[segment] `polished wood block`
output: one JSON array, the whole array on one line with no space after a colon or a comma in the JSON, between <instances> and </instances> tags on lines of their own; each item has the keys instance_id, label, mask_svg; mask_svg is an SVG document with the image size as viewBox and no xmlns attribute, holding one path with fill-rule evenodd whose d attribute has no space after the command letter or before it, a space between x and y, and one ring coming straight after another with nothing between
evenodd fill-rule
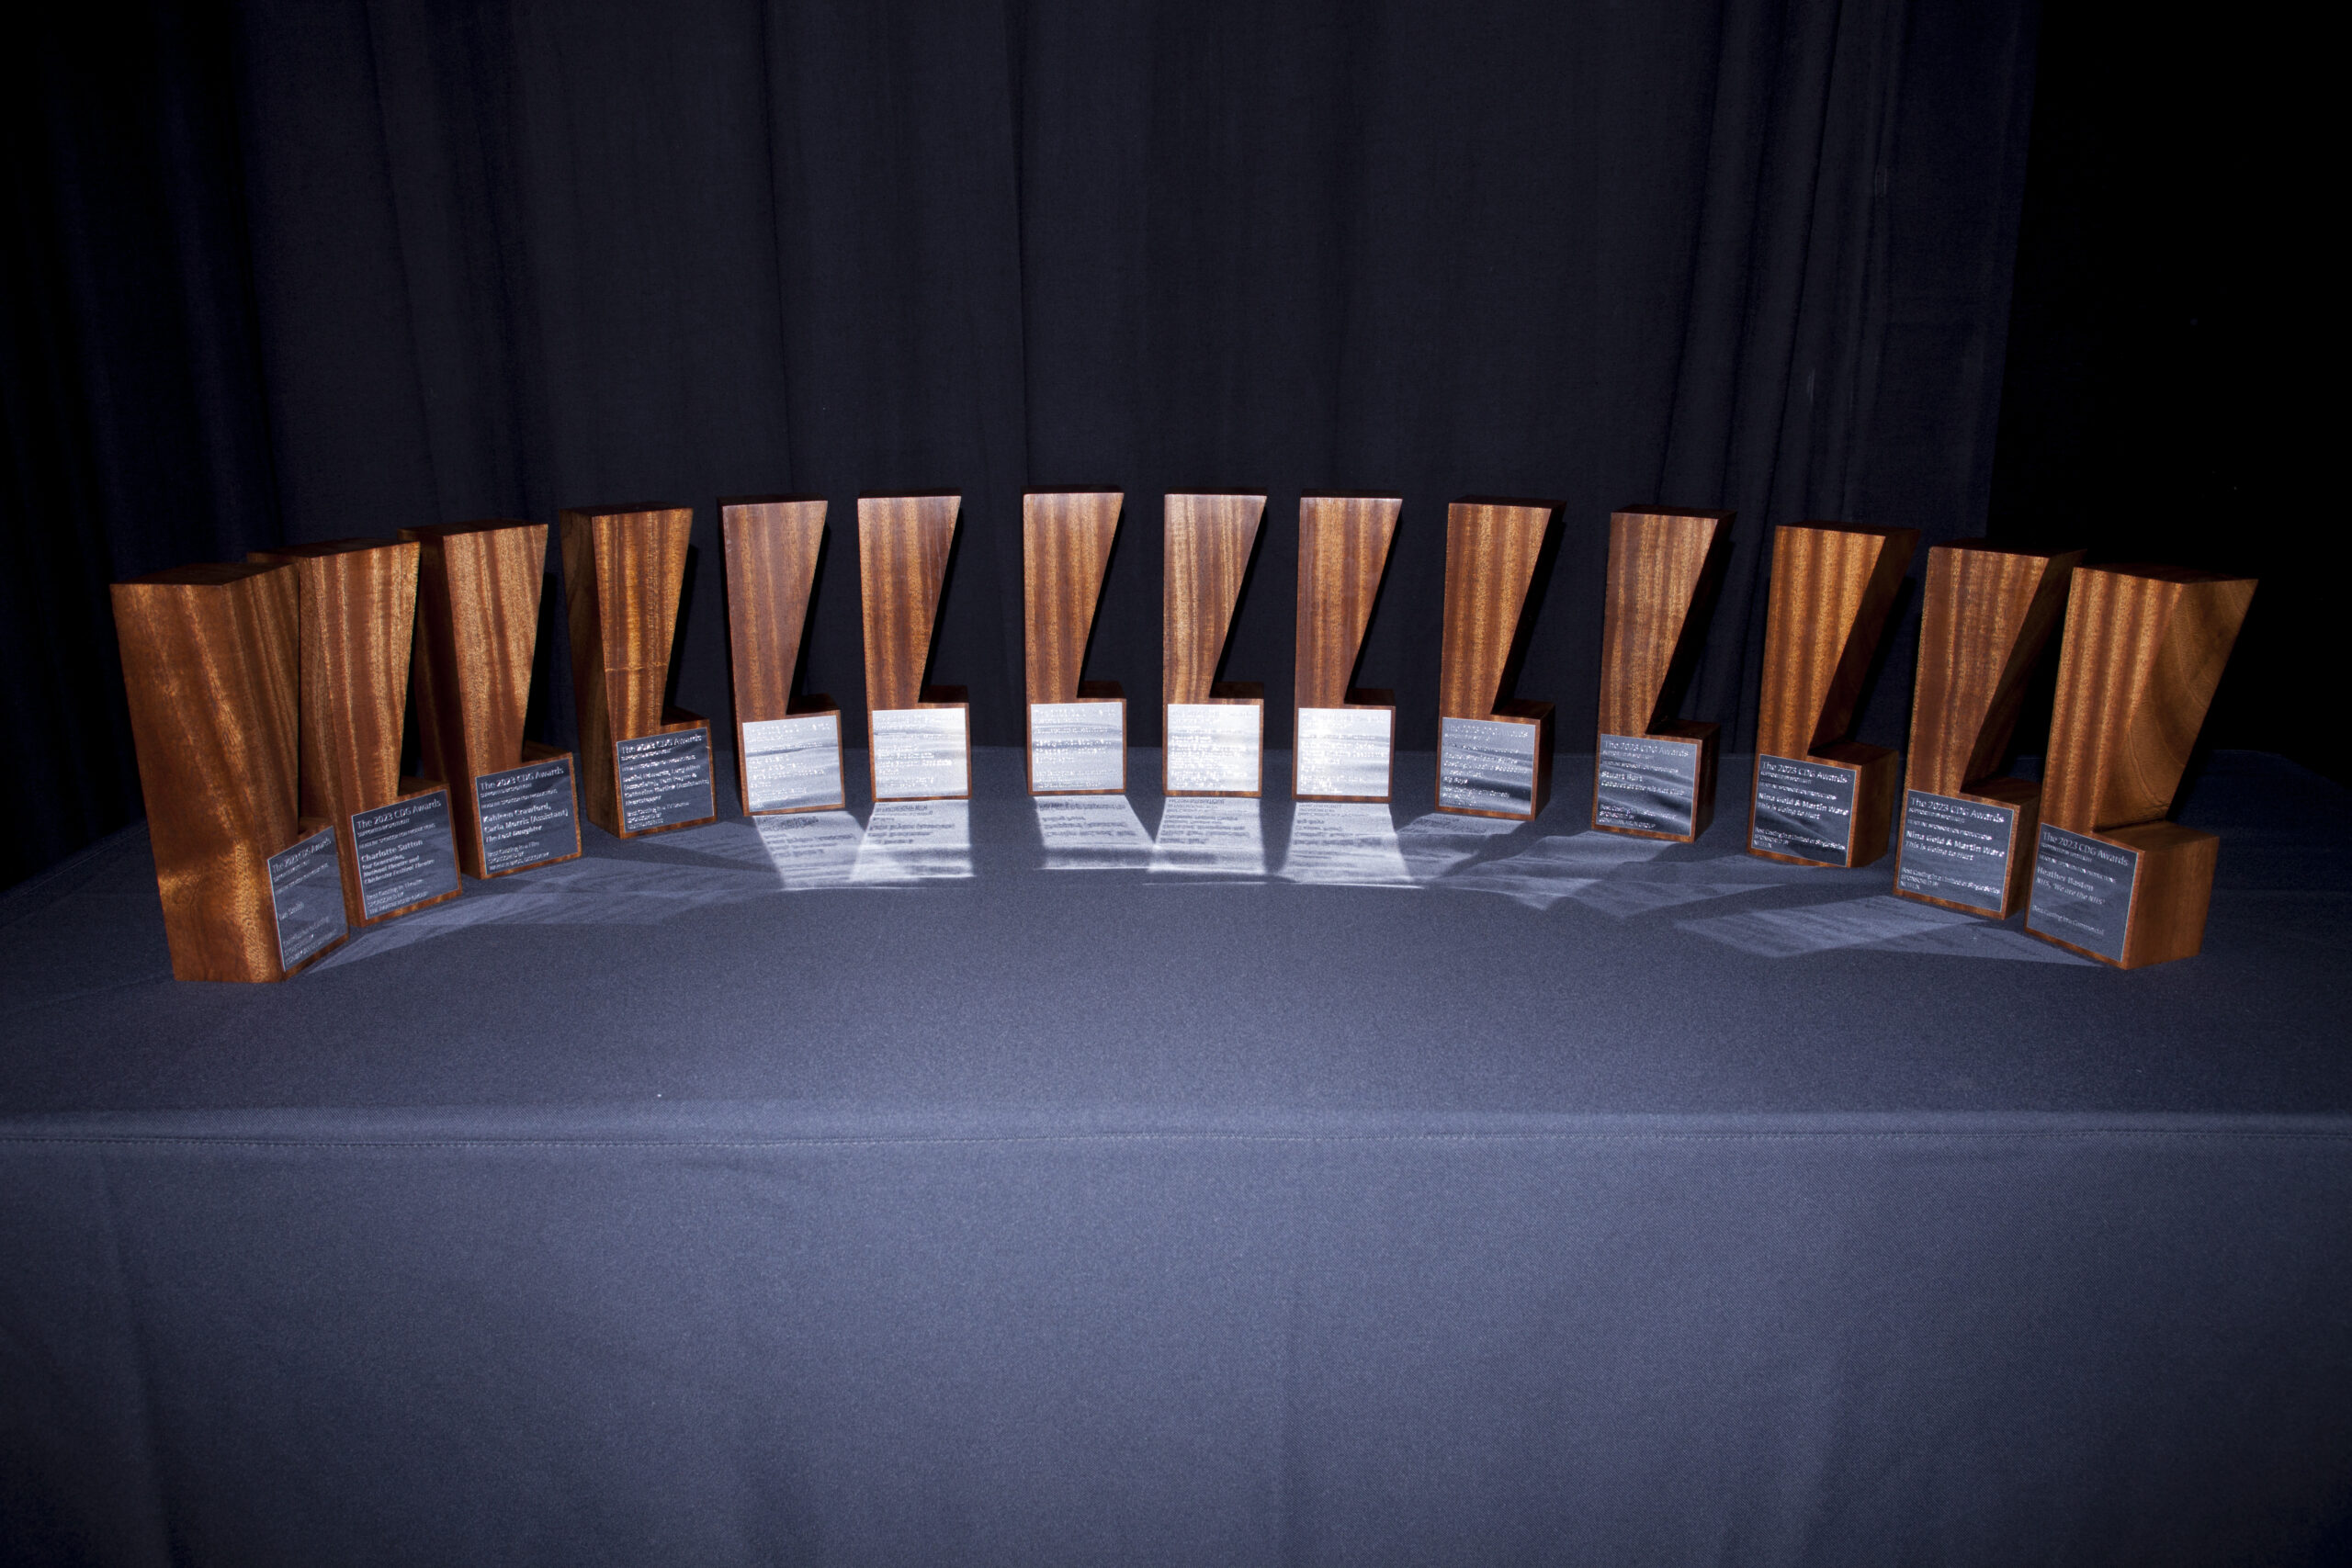
<instances>
[{"instance_id":1,"label":"polished wood block","mask_svg":"<svg viewBox=\"0 0 2352 1568\"><path fill-rule=\"evenodd\" d=\"M1527 811L1484 810L1447 803L1444 782L1445 750L1442 737L1439 811L1529 819L1541 813L1548 800L1552 766L1553 704L1505 695L1532 629L1524 612L1535 572L1559 514L1559 502L1469 496L1449 506L1439 706L1442 736L1446 718L1506 722L1536 726L1533 790Z\"/></svg>"},{"instance_id":2,"label":"polished wood block","mask_svg":"<svg viewBox=\"0 0 2352 1568\"><path fill-rule=\"evenodd\" d=\"M1844 859L1779 852L1756 846L1757 803L1750 792L1749 852L1792 863L1865 866L1885 852L1898 772L1893 750L1847 741L1863 682L1919 537L1917 530L1877 528L1829 523L1809 523L1776 528L1758 717L1758 784L1763 785L1771 758L1836 769L1850 773L1853 796Z\"/></svg>"},{"instance_id":3,"label":"polished wood block","mask_svg":"<svg viewBox=\"0 0 2352 1568\"><path fill-rule=\"evenodd\" d=\"M2010 743L2028 682L2064 612L2072 576L2084 552L2009 550L1973 538L1931 547L1926 572L1905 788L1997 809L2010 823L2007 867L1994 908L1938 897L1907 886L1905 854L1910 829L1897 836L1896 894L1924 902L2005 919L2020 907L2030 886L2041 786L2032 781L1995 776Z\"/></svg>"},{"instance_id":4,"label":"polished wood block","mask_svg":"<svg viewBox=\"0 0 2352 1568\"><path fill-rule=\"evenodd\" d=\"M719 508L725 560L740 797L749 814L767 814L752 807L751 747L742 728L747 724L838 713L838 704L827 694L795 694L793 686L806 640L808 616L825 537L827 503L821 497L786 496L724 500ZM839 809L846 800L836 792L833 798L775 810ZM838 716L834 719L834 773L839 773Z\"/></svg>"},{"instance_id":5,"label":"polished wood block","mask_svg":"<svg viewBox=\"0 0 2352 1568\"><path fill-rule=\"evenodd\" d=\"M2157 565L2077 569L2071 587L2042 786L2042 820L2053 828L2128 851L2137 862L2121 952L2109 954L2052 934L2036 909L2028 910L2028 931L2126 969L2192 955L2200 946L2218 840L2165 820L2257 584L2254 580Z\"/></svg>"},{"instance_id":6,"label":"polished wood block","mask_svg":"<svg viewBox=\"0 0 2352 1568\"><path fill-rule=\"evenodd\" d=\"M111 591L131 726L175 978L261 983L284 979L267 860L325 824L303 824L299 808L300 614L295 571L290 566L253 563L183 567L114 584Z\"/></svg>"},{"instance_id":7,"label":"polished wood block","mask_svg":"<svg viewBox=\"0 0 2352 1568\"><path fill-rule=\"evenodd\" d=\"M1255 796L1262 789L1263 682L1216 681L1216 672L1226 649L1240 592L1263 519L1265 498L1261 493L1170 493L1164 496L1163 697L1163 793ZM1260 752L1257 783L1247 788L1210 790L1171 787L1168 770L1170 708L1176 705L1255 705Z\"/></svg>"},{"instance_id":8,"label":"polished wood block","mask_svg":"<svg viewBox=\"0 0 2352 1568\"><path fill-rule=\"evenodd\" d=\"M1123 687L1113 682L1082 682L1082 667L1125 497L1116 489L1093 489L1023 492L1024 657L1027 778L1031 794L1111 794L1124 791L1125 703ZM1064 705L1082 702L1118 705L1119 759L1117 784L1081 788L1039 785L1035 704Z\"/></svg>"},{"instance_id":9,"label":"polished wood block","mask_svg":"<svg viewBox=\"0 0 2352 1568\"><path fill-rule=\"evenodd\" d=\"M1348 492L1309 492L1300 500L1295 674L1295 709L1351 709L1385 714L1386 733L1393 751L1394 693L1352 686L1370 618L1381 589L1403 502L1402 496ZM1297 722L1294 722L1294 798L1324 801L1386 801L1390 795L1385 783L1378 794L1301 793L1297 769L1303 747Z\"/></svg>"},{"instance_id":10,"label":"polished wood block","mask_svg":"<svg viewBox=\"0 0 2352 1568\"><path fill-rule=\"evenodd\" d=\"M580 752L581 793L588 818L618 837L637 837L623 827L616 746L650 735L708 728L702 717L666 705L667 680L691 536L691 508L567 508L560 515L560 537Z\"/></svg>"},{"instance_id":11,"label":"polished wood block","mask_svg":"<svg viewBox=\"0 0 2352 1568\"><path fill-rule=\"evenodd\" d=\"M923 685L944 580L959 522L960 493L944 491L858 497L858 514L865 659L869 715L869 769L876 769L873 714L887 710L967 707L966 688ZM966 713L966 789L913 796L892 795L888 798L968 798L968 716ZM876 798L884 797L877 771Z\"/></svg>"},{"instance_id":12,"label":"polished wood block","mask_svg":"<svg viewBox=\"0 0 2352 1568\"><path fill-rule=\"evenodd\" d=\"M1734 513L1648 506L1612 513L1605 587L1603 642L1600 675L1593 826L1605 830L1683 842L1693 841L1712 821L1721 728L1715 723L1679 720L1668 709L1704 637L1703 616L1723 568ZM1600 777L1608 737L1635 738L1686 748L1692 788L1690 828L1684 832L1604 821Z\"/></svg>"}]
</instances>

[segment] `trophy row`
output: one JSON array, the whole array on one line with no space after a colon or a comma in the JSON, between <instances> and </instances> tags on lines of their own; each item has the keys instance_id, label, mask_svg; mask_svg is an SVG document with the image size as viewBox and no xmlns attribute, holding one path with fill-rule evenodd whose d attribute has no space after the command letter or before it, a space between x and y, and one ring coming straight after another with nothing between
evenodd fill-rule
<instances>
[{"instance_id":1,"label":"trophy row","mask_svg":"<svg viewBox=\"0 0 2352 1568\"><path fill-rule=\"evenodd\" d=\"M254 554L245 564L178 568L114 586L115 612L175 972L182 979L279 980L364 927L458 895L459 873L493 877L580 854L575 799L600 828L627 838L715 819L709 723L664 701L693 512L657 508L565 511L560 527L580 754L524 739L547 542L544 524L469 523ZM1776 528L1748 831L1751 853L1800 865L1864 866L1894 843L1898 895L1999 919L2025 906L2029 931L2126 969L2196 953L2206 919L2217 840L2165 818L2256 583L2166 567L2080 568L2081 552L2018 551L1966 540L1929 550L1905 785L1898 804L1896 753L1850 739L1857 700L1918 542L1916 531L1815 523ZM1733 513L1648 508L1611 515L1592 826L1609 831L1690 842L1713 818L1719 726L1675 717L1723 572ZM1555 502L1468 497L1448 509L1437 810L1530 820L1550 795L1555 706L1514 694L1530 626L1528 601L1558 530ZM767 498L721 503L741 800L752 815L845 807L839 706L794 689L827 518L821 498ZM1397 495L1320 493L1300 500L1292 794L1300 800L1386 802L1391 791L1395 694L1352 684L1403 503ZM967 689L924 683L961 497L928 493L861 497L857 504L872 791L876 801L967 798L971 773ZM1262 494L1170 494L1165 501L1161 783L1167 795L1257 796L1263 788L1264 686L1216 678L1266 506ZM1027 493L1023 515L1027 784L1034 795L1124 792L1127 710L1120 684L1080 678L1125 495L1109 489ZM2063 617L2064 634L2047 761L2040 783L1998 775L2029 678ZM412 676L424 776L399 773Z\"/></svg>"}]
</instances>

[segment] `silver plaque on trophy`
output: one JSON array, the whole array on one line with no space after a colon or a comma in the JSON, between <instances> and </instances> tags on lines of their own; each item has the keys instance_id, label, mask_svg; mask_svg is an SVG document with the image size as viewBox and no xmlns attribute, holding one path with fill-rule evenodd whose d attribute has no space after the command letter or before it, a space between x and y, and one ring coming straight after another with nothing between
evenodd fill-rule
<instances>
[{"instance_id":1,"label":"silver plaque on trophy","mask_svg":"<svg viewBox=\"0 0 2352 1568\"><path fill-rule=\"evenodd\" d=\"M1170 792L1252 795L1261 790L1262 768L1262 705L1258 703L1170 704L1166 708L1166 788Z\"/></svg>"},{"instance_id":2,"label":"silver plaque on trophy","mask_svg":"<svg viewBox=\"0 0 2352 1568\"><path fill-rule=\"evenodd\" d=\"M1394 709L1387 707L1303 707L1296 710L1295 794L1300 796L1343 796L1378 801L1387 800L1390 792Z\"/></svg>"},{"instance_id":3,"label":"silver plaque on trophy","mask_svg":"<svg viewBox=\"0 0 2352 1568\"><path fill-rule=\"evenodd\" d=\"M1438 805L1450 810L1525 816L1530 812L1535 791L1539 728L1532 724L1446 716L1442 719Z\"/></svg>"},{"instance_id":4,"label":"silver plaque on trophy","mask_svg":"<svg viewBox=\"0 0 2352 1568\"><path fill-rule=\"evenodd\" d=\"M840 714L822 712L762 721L746 721L740 726L744 750L745 811L752 813L839 808L845 801L841 760Z\"/></svg>"},{"instance_id":5,"label":"silver plaque on trophy","mask_svg":"<svg viewBox=\"0 0 2352 1568\"><path fill-rule=\"evenodd\" d=\"M1032 703L1029 706L1029 764L1031 790L1034 794L1116 792L1125 790L1125 701L1082 701L1065 703Z\"/></svg>"},{"instance_id":6,"label":"silver plaque on trophy","mask_svg":"<svg viewBox=\"0 0 2352 1568\"><path fill-rule=\"evenodd\" d=\"M872 763L876 800L937 799L966 796L969 792L968 709L960 705L924 708L878 709L872 712Z\"/></svg>"}]
</instances>

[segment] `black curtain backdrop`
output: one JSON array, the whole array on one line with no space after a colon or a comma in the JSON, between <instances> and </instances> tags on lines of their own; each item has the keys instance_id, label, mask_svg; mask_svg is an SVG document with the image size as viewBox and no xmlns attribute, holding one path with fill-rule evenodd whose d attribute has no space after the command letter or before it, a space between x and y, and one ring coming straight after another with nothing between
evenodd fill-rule
<instances>
[{"instance_id":1,"label":"black curtain backdrop","mask_svg":"<svg viewBox=\"0 0 2352 1568\"><path fill-rule=\"evenodd\" d=\"M1399 691L1401 743L1432 746L1445 503L1470 491L1557 498L1565 532L1518 689L1560 702L1565 744L1589 743L1608 511L1632 502L1738 510L1730 577L1684 711L1751 739L1771 525L1817 517L1919 527L1930 542L1984 531L2026 152L2036 25L2029 2L1821 5L971 5L263 3L44 23L8 99L9 709L17 876L138 813L105 582L260 544L621 502L693 503L697 518L675 694L716 720L729 713L716 499L748 492L820 492L833 506L806 677L863 718L854 498L861 491L960 489L965 533L939 626L933 678L971 686L980 743L1020 736L1020 491L1110 482L1129 497L1087 673L1126 682L1138 742L1157 739L1161 493L1171 489L1264 489L1269 521L1226 671L1267 682L1272 742L1288 733L1297 494L1317 488L1401 491L1404 517L1362 678ZM1904 741L1917 606L1906 600L1861 722L1865 739ZM570 728L560 649L551 649L554 738Z\"/></svg>"}]
</instances>

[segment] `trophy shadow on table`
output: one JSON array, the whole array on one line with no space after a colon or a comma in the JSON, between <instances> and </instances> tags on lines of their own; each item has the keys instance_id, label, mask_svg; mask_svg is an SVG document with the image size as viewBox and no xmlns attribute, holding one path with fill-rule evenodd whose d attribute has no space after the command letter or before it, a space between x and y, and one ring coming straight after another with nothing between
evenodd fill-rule
<instances>
[{"instance_id":1,"label":"trophy shadow on table","mask_svg":"<svg viewBox=\"0 0 2352 1568\"><path fill-rule=\"evenodd\" d=\"M969 879L975 875L970 823L970 803L965 799L885 800L875 805L856 852L850 883L858 886L894 886Z\"/></svg>"},{"instance_id":2,"label":"trophy shadow on table","mask_svg":"<svg viewBox=\"0 0 2352 1568\"><path fill-rule=\"evenodd\" d=\"M1295 805L1280 876L1286 881L1306 885L1383 887L1415 889L1419 886L1406 862L1388 807L1385 803L1308 801Z\"/></svg>"},{"instance_id":3,"label":"trophy shadow on table","mask_svg":"<svg viewBox=\"0 0 2352 1568\"><path fill-rule=\"evenodd\" d=\"M1148 869L1153 856L1153 841L1125 795L1037 795L1032 801L1043 851L1041 869L1051 872Z\"/></svg>"},{"instance_id":4,"label":"trophy shadow on table","mask_svg":"<svg viewBox=\"0 0 2352 1568\"><path fill-rule=\"evenodd\" d=\"M1261 806L1257 799L1214 795L1170 796L1163 801L1148 870L1154 874L1175 874L1216 877L1262 878L1267 871Z\"/></svg>"}]
</instances>

